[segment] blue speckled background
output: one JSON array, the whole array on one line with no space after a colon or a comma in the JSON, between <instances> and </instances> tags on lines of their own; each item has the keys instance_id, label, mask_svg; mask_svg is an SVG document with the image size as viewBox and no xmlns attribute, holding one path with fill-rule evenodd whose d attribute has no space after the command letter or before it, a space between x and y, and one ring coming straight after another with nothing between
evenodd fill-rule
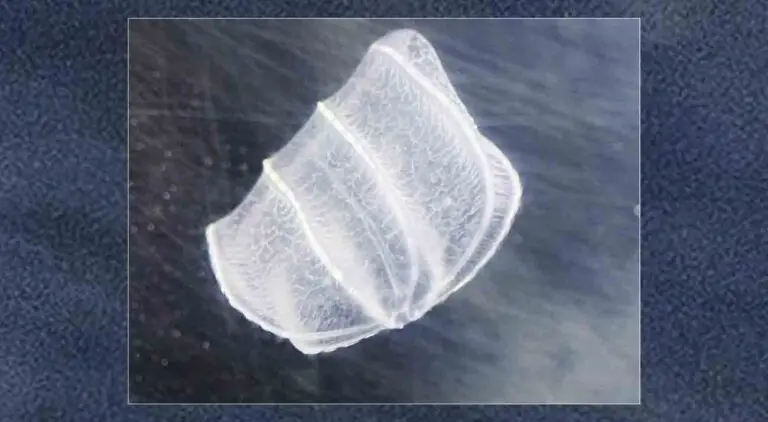
<instances>
[{"instance_id":1,"label":"blue speckled background","mask_svg":"<svg viewBox=\"0 0 768 422\"><path fill-rule=\"evenodd\" d=\"M395 420L646 421L756 421L768 418L766 363L768 261L765 257L768 168L764 121L760 116L767 100L766 4L759 2L678 1L667 5L647 0L631 2L564 2L564 6L538 2L432 2L425 6L400 2L336 2L325 5L298 1L266 3L234 2L137 2L135 8L101 2L13 2L4 5L0 17L0 180L0 279L3 283L0 295L0 421L72 420L203 421ZM634 407L282 407L127 407L127 386L126 181L126 17L140 15L363 15L507 15L644 16L642 58L642 161L643 406Z\"/></svg>"}]
</instances>

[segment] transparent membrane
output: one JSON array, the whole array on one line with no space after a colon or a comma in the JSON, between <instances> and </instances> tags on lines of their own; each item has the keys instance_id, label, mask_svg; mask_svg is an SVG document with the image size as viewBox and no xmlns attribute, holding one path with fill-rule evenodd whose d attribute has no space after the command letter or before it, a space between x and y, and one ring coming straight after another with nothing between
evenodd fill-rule
<instances>
[{"instance_id":1,"label":"transparent membrane","mask_svg":"<svg viewBox=\"0 0 768 422\"><path fill-rule=\"evenodd\" d=\"M384 329L400 328L415 320L473 278L497 250L519 208L522 188L519 176L503 154L481 134L453 88L431 44L414 30L397 30L386 35L372 45L347 83L334 95L318 103L315 112L288 144L264 162L264 173L237 209L210 225L206 231L211 263L221 288L232 306L264 329L285 338L306 355L324 352L351 345Z\"/></svg>"}]
</instances>

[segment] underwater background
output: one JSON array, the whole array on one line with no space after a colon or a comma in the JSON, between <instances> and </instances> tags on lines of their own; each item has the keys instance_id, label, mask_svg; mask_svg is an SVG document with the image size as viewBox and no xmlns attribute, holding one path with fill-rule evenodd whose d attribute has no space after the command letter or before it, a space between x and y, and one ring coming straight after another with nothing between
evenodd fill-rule
<instances>
[{"instance_id":1,"label":"underwater background","mask_svg":"<svg viewBox=\"0 0 768 422\"><path fill-rule=\"evenodd\" d=\"M639 402L639 186L640 27L637 19L593 20L281 20L132 21L130 31L130 394L138 402L625 403ZM384 332L351 347L310 358L244 319L223 297L210 271L203 231L206 225L226 214L244 198L262 172L261 161L288 142L309 117L318 102L333 94L351 75L368 47L381 35L398 28L415 28L433 44L453 84L483 133L507 155L520 174L524 190L522 206L502 247L475 279L422 318L400 330Z\"/></svg>"}]
</instances>

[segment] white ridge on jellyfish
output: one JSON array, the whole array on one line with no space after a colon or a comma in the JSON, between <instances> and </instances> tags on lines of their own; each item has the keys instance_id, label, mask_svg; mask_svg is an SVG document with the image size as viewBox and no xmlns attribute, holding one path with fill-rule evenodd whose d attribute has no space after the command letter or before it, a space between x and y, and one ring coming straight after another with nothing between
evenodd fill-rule
<instances>
[{"instance_id":1,"label":"white ridge on jellyfish","mask_svg":"<svg viewBox=\"0 0 768 422\"><path fill-rule=\"evenodd\" d=\"M518 175L502 152L480 132L452 86L432 45L418 32L406 28L385 35L371 46L354 73L338 92L319 103L309 120L281 150L263 162L263 174L243 201L229 214L208 226L206 233L212 266L220 286L231 305L260 327L288 340L304 354L315 354L349 346L386 329L400 328L417 319L469 281L493 255L508 232L520 205L522 186Z\"/></svg>"}]
</instances>

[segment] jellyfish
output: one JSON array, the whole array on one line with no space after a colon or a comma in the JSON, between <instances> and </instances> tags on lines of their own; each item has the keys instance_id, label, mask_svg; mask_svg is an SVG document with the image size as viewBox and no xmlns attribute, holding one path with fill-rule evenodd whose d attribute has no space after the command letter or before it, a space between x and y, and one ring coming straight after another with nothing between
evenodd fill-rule
<instances>
[{"instance_id":1,"label":"jellyfish","mask_svg":"<svg viewBox=\"0 0 768 422\"><path fill-rule=\"evenodd\" d=\"M491 259L508 233L521 202L522 190L521 179L505 155L480 131L449 80L435 50L422 34L408 28L390 32L370 45L355 71L337 92L319 102L308 120L286 145L263 162L263 173L238 207L205 229L211 265L219 286L231 306L261 328L290 341L300 352L309 355L345 348L385 330L399 329L418 319L474 278L480 269Z\"/></svg>"}]
</instances>

